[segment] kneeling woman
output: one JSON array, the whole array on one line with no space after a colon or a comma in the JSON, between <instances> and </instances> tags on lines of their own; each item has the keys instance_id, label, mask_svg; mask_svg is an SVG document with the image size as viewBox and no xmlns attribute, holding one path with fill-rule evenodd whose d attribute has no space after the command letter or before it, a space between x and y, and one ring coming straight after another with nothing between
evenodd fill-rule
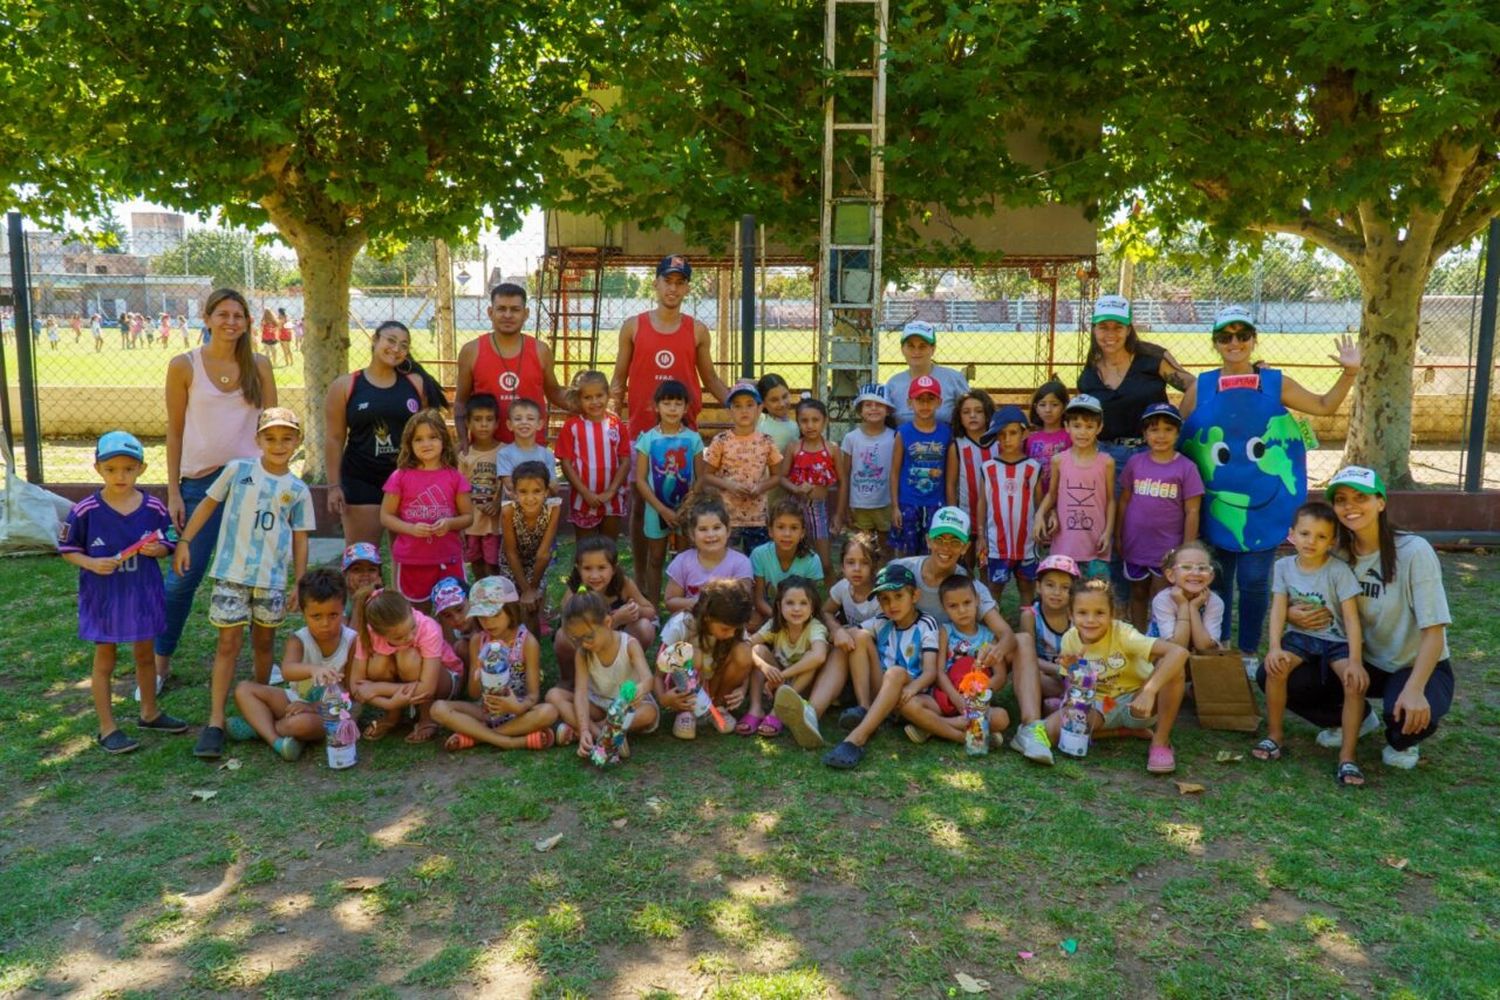
<instances>
[{"instance_id":1,"label":"kneeling woman","mask_svg":"<svg viewBox=\"0 0 1500 1000\"><path fill-rule=\"evenodd\" d=\"M1382 757L1386 766L1408 770L1417 765L1420 743L1433 734L1451 707L1455 684L1445 632L1451 620L1441 577L1441 566L1431 545L1419 536L1395 530L1387 516L1385 484L1374 470L1352 465L1339 471L1329 483L1328 495L1339 521L1353 534L1351 564L1362 593L1356 598L1363 637L1363 661L1370 677L1365 697L1382 700L1381 716L1371 711L1359 731L1362 737L1384 725L1386 744ZM1288 680L1287 709L1318 726L1328 727L1317 736L1320 746L1339 747L1344 685L1335 675L1299 670ZM1288 612L1289 621L1304 631L1327 627L1329 610L1295 605ZM1257 678L1264 688L1264 667Z\"/></svg>"}]
</instances>

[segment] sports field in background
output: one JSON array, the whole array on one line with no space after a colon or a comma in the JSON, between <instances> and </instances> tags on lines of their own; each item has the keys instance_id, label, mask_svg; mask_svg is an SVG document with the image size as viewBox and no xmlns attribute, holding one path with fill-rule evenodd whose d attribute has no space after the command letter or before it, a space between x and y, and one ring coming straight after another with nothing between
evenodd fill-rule
<instances>
[{"instance_id":1,"label":"sports field in background","mask_svg":"<svg viewBox=\"0 0 1500 1000\"><path fill-rule=\"evenodd\" d=\"M1070 386L1075 382L1087 338L1074 331L1059 331L1053 341L1052 364L1049 370L1046 333L997 331L993 332L939 332L937 360L959 370L972 363L975 367L974 384L989 388L1031 388L1045 380L1050 370L1056 370ZM103 351L96 353L88 330L75 346L71 332L65 329L55 350L44 337L36 344L38 383L55 386L121 385L160 388L169 359L184 350L180 335L173 338L169 349L157 343L129 351L121 347L118 331L106 329ZM1301 384L1320 392L1337 380L1337 369L1302 365L1329 365L1335 332L1323 333L1265 333L1259 337L1259 356L1271 365L1288 369ZM816 331L773 329L755 335L765 357L756 370L779 372L796 388L809 388L813 383ZM1186 367L1194 371L1215 366L1218 359L1207 333L1149 333L1145 339L1165 347ZM898 331L883 333L880 347L882 379L903 369ZM289 368L283 364L277 347L275 376L281 388L304 385L300 353ZM435 336L428 330L413 331L413 354L425 363L439 356ZM599 339L597 364L609 372L615 358L616 338L613 329ZM369 356L365 338L356 330L351 336L350 368L361 366ZM451 385L454 372L453 366L431 365L434 374ZM460 345L482 334L481 329L462 329L456 339ZM6 342L7 369L15 371L15 344ZM575 355L569 368L573 372L587 366L588 357ZM737 339L732 358L724 360L738 364Z\"/></svg>"}]
</instances>

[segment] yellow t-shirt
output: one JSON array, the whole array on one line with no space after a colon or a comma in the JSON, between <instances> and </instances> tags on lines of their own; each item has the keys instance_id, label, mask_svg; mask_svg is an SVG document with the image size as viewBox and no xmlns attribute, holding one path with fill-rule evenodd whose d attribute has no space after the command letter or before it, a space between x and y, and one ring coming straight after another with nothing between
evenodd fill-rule
<instances>
[{"instance_id":1,"label":"yellow t-shirt","mask_svg":"<svg viewBox=\"0 0 1500 1000\"><path fill-rule=\"evenodd\" d=\"M1096 671L1096 695L1108 705L1117 697L1138 691L1150 677L1154 668L1149 656L1156 640L1139 632L1126 621L1115 619L1110 630L1100 642L1084 646L1076 628L1069 628L1062 638L1061 652L1064 656L1072 654L1092 663Z\"/></svg>"}]
</instances>

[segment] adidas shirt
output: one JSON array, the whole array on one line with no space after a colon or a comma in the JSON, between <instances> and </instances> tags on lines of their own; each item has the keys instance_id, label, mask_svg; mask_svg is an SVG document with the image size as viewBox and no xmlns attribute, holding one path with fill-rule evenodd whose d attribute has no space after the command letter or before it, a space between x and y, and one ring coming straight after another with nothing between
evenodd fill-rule
<instances>
[{"instance_id":1,"label":"adidas shirt","mask_svg":"<svg viewBox=\"0 0 1500 1000\"><path fill-rule=\"evenodd\" d=\"M310 490L295 474L272 475L257 458L231 460L209 488L208 496L223 505L223 518L218 537L215 560L208 574L214 578L255 588L288 590L294 532L311 532L316 527Z\"/></svg>"}]
</instances>

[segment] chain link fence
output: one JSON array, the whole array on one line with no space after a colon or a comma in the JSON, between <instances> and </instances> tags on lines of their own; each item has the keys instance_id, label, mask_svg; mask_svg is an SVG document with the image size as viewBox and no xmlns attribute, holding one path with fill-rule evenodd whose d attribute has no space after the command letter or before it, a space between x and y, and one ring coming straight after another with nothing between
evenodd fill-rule
<instances>
[{"instance_id":1,"label":"chain link fence","mask_svg":"<svg viewBox=\"0 0 1500 1000\"><path fill-rule=\"evenodd\" d=\"M169 359L202 341L201 304L213 287L244 289L253 309L251 336L272 361L281 400L302 411L319 404L306 393L300 354L304 306L294 258L283 249L260 245L248 232L213 228L187 229L181 216L138 212L109 249L54 233L28 233L34 321L31 333L46 479L92 482L91 441L103 430L123 426L146 440L152 479L165 474L163 380ZM937 324L939 362L959 369L1001 401L1026 402L1032 389L1055 374L1073 386L1088 347L1087 312L1096 293L1128 287L1141 336L1167 348L1190 371L1217 364L1208 332L1214 315L1224 303L1244 304L1258 318L1260 358L1318 392L1337 379L1332 339L1360 329L1360 292L1351 270L1324 256L1277 243L1258 259L1220 267L1153 260L1123 266L1117 257L992 269L928 269L905 272L888 289L878 355L883 379L902 369L899 328L912 318ZM1413 425L1413 473L1432 486L1459 484L1468 421L1482 268L1477 246L1452 252L1436 268L1421 310ZM611 262L594 276L599 288L597 317L559 314L555 274L506 275L479 263L482 250L455 253L453 316L458 345L489 330L484 290L497 280L518 280L532 292L529 328L553 343L561 381L588 367L612 370L621 323L654 307L652 268L642 261ZM399 319L413 330L413 354L451 387L457 373L436 337L437 281L431 244L417 244L387 259L361 256L350 301L351 368L365 362L367 335L384 319ZM774 263L757 270L753 373L778 372L797 390L815 388L817 321L812 268ZM722 377L730 381L741 373L739 267L722 260L698 264L684 309L713 330L713 354ZM1344 426L1337 416L1314 423L1323 446L1310 463L1313 476L1330 474L1341 447ZM0 307L13 412L19 412L13 309ZM1500 455L1489 462L1491 485L1500 486ZM0 262L0 290L9 284L9 259Z\"/></svg>"}]
</instances>

